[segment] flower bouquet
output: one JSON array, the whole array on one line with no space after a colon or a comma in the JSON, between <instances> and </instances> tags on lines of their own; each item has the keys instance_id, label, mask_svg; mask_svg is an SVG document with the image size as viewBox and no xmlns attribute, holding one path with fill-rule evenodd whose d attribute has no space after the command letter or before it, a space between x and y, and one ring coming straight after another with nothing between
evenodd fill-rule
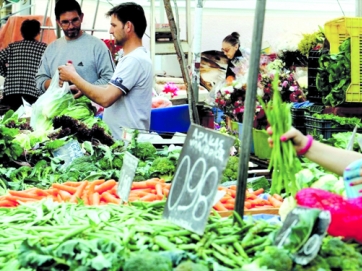
<instances>
[{"instance_id":1,"label":"flower bouquet","mask_svg":"<svg viewBox=\"0 0 362 271\"><path fill-rule=\"evenodd\" d=\"M306 100L306 98L302 89L299 85L295 77L295 71L293 70L286 69L282 60L276 59L264 67L261 71L259 75L258 82L259 88L261 88L263 92L261 96L264 102L268 102L272 95L272 90L271 85L273 80L275 76L279 76L279 91L281 92L282 98L284 102L302 102Z\"/></svg>"},{"instance_id":2,"label":"flower bouquet","mask_svg":"<svg viewBox=\"0 0 362 271\"><path fill-rule=\"evenodd\" d=\"M244 105L246 90L246 83L239 82L235 80L231 82L226 81L216 87L215 98L215 103L217 107L221 109L224 113L224 115L229 117L233 120L238 122L242 122L242 116Z\"/></svg>"}]
</instances>

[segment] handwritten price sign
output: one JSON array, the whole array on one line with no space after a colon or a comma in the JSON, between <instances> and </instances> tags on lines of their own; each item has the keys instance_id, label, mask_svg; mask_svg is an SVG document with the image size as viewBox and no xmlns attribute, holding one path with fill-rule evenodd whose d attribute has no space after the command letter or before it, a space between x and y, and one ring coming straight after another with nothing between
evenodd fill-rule
<instances>
[{"instance_id":1,"label":"handwritten price sign","mask_svg":"<svg viewBox=\"0 0 362 271\"><path fill-rule=\"evenodd\" d=\"M64 160L63 168L67 168L72 162L75 159L79 157L84 156L84 154L78 141L76 140L72 140L67 143L61 147L53 151L53 156L61 159Z\"/></svg>"},{"instance_id":2,"label":"handwritten price sign","mask_svg":"<svg viewBox=\"0 0 362 271\"><path fill-rule=\"evenodd\" d=\"M192 124L188 132L178 163L177 169L172 184L170 193L168 197L163 215L163 217L180 226L201 235L204 231L217 190L221 175L226 165L230 150L234 141L232 137L221 134L213 130L207 129L197 125Z\"/></svg>"},{"instance_id":3,"label":"handwritten price sign","mask_svg":"<svg viewBox=\"0 0 362 271\"><path fill-rule=\"evenodd\" d=\"M120 176L117 189L117 193L119 197L120 197L122 201L128 201L129 196L132 184L134 178L138 163L139 159L128 152L125 152L123 160L123 164L120 172Z\"/></svg>"}]
</instances>

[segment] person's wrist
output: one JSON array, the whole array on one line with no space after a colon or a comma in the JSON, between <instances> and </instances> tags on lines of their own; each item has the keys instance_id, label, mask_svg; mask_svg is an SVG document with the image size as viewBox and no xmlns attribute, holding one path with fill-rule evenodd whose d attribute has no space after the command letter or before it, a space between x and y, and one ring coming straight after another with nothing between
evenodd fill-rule
<instances>
[{"instance_id":1,"label":"person's wrist","mask_svg":"<svg viewBox=\"0 0 362 271\"><path fill-rule=\"evenodd\" d=\"M311 135L307 135L306 137L306 141L304 145L304 147L303 147L297 151L297 155L300 156L304 155L308 152L311 147L313 143L313 137Z\"/></svg>"}]
</instances>

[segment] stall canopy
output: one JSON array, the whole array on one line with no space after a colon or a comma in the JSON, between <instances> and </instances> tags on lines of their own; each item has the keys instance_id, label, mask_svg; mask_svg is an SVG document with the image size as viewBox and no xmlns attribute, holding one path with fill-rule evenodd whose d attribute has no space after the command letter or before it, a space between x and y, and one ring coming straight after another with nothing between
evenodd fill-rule
<instances>
[{"instance_id":1,"label":"stall canopy","mask_svg":"<svg viewBox=\"0 0 362 271\"><path fill-rule=\"evenodd\" d=\"M39 21L43 27L44 16L38 15L26 15L22 16L13 16L9 18L7 22L0 30L0 50L5 48L9 45L7 44L19 41L23 39L21 35L20 28L23 21L27 19L35 19ZM44 29L43 37L42 41L48 44L56 39L56 35L54 30L48 29ZM52 23L49 16L47 18L45 27L52 27ZM37 39L40 40L40 34Z\"/></svg>"}]
</instances>

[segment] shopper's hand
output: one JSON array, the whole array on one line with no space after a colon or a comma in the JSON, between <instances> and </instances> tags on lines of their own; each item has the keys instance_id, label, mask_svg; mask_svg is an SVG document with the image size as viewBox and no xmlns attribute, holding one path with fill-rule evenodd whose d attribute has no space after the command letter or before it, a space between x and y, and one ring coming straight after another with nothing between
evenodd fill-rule
<instances>
[{"instance_id":1,"label":"shopper's hand","mask_svg":"<svg viewBox=\"0 0 362 271\"><path fill-rule=\"evenodd\" d=\"M72 90L73 96L75 99L82 97L80 96L83 96L83 94L75 85L71 85L70 88L71 92Z\"/></svg>"},{"instance_id":2,"label":"shopper's hand","mask_svg":"<svg viewBox=\"0 0 362 271\"><path fill-rule=\"evenodd\" d=\"M71 82L72 81L72 77L77 73L74 67L71 63L66 63L68 64L64 65L58 67L59 75L60 80L65 81Z\"/></svg>"},{"instance_id":3,"label":"shopper's hand","mask_svg":"<svg viewBox=\"0 0 362 271\"><path fill-rule=\"evenodd\" d=\"M298 152L303 149L306 145L309 139L298 130L293 127L291 129L280 137L280 140L284 142L288 140L292 140L293 144L294 145L297 152ZM268 140L270 146L272 147L273 145L273 141L271 137L269 137ZM267 130L267 131L269 135L272 135L272 130L270 126Z\"/></svg>"}]
</instances>

